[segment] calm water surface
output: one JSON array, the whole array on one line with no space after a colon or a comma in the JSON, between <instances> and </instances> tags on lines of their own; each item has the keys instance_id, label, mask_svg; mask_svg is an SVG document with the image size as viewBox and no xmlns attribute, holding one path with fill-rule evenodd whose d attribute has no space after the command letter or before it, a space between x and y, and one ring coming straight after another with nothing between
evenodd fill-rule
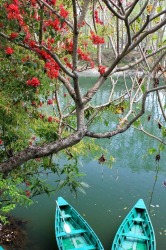
<instances>
[{"instance_id":1,"label":"calm water surface","mask_svg":"<svg viewBox=\"0 0 166 250\"><path fill-rule=\"evenodd\" d=\"M26 208L18 208L14 214L27 221L26 230L28 238L25 250L54 250L58 249L56 243L54 229L54 217L56 204L55 201L58 196L62 196L73 206L77 209L80 214L84 217L94 230L100 239L105 249L106 250L111 250L112 241L121 222L138 199L143 198L149 211L155 232L157 244L157 250L166 250L166 187L163 186L163 182L166 178L166 156L161 151L161 159L159 163L159 170L155 158L155 154L150 156L147 152L148 148L155 147L159 144L138 131L134 131L132 128L124 134L119 135L109 140L96 140L96 142L106 148L111 156L115 158L112 168L100 165L97 160L92 160L91 157L81 158L79 160L80 171L87 174L81 180L88 183L90 187L86 189L86 194L79 192L77 198L66 188L60 191L55 195L48 197L45 194L37 198L38 203L36 203L30 207ZM154 100L148 100L147 109L151 112ZM106 98L107 91L99 92L100 98ZM159 117L159 110L155 110L155 117ZM151 124L151 131L158 128ZM52 175L51 179L52 181L57 178ZM62 159L59 163L63 163Z\"/></svg>"}]
</instances>

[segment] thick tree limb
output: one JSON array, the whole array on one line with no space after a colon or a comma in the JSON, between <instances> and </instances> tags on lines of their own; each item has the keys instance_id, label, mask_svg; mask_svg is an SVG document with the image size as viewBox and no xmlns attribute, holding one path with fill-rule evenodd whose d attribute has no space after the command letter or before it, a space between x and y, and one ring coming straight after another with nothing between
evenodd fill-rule
<instances>
[{"instance_id":1,"label":"thick tree limb","mask_svg":"<svg viewBox=\"0 0 166 250\"><path fill-rule=\"evenodd\" d=\"M59 151L67 148L70 146L77 144L84 136L86 132L85 130L81 130L79 131L78 131L68 137L56 141L51 143L46 144L48 145L38 146L33 146L29 147L24 150L20 152L16 155L12 157L8 160L6 162L0 163L0 173L8 173L17 168L26 162L31 159L48 156L48 155L53 154L59 152Z\"/></svg>"}]
</instances>

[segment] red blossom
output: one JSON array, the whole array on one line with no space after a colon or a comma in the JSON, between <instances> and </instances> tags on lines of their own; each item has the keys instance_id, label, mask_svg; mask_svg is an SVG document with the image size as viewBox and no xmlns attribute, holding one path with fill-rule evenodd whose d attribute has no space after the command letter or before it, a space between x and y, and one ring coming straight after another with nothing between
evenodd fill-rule
<instances>
[{"instance_id":1,"label":"red blossom","mask_svg":"<svg viewBox=\"0 0 166 250\"><path fill-rule=\"evenodd\" d=\"M93 44L97 45L98 44L104 44L105 43L104 38L97 35L96 36L94 32L91 32L91 36L90 39L92 40Z\"/></svg>"},{"instance_id":2,"label":"red blossom","mask_svg":"<svg viewBox=\"0 0 166 250\"><path fill-rule=\"evenodd\" d=\"M36 2L38 1L35 0L30 0L32 5L32 6L36 6Z\"/></svg>"},{"instance_id":3,"label":"red blossom","mask_svg":"<svg viewBox=\"0 0 166 250\"><path fill-rule=\"evenodd\" d=\"M31 196L31 192L29 190L25 190L25 193L27 197L30 197Z\"/></svg>"},{"instance_id":4,"label":"red blossom","mask_svg":"<svg viewBox=\"0 0 166 250\"><path fill-rule=\"evenodd\" d=\"M52 105L53 104L53 100L51 99L50 98L47 102L48 105Z\"/></svg>"},{"instance_id":5,"label":"red blossom","mask_svg":"<svg viewBox=\"0 0 166 250\"><path fill-rule=\"evenodd\" d=\"M27 80L26 84L27 82L27 85L35 87L38 87L40 84L40 82L38 78L34 77L31 79Z\"/></svg>"},{"instance_id":6,"label":"red blossom","mask_svg":"<svg viewBox=\"0 0 166 250\"><path fill-rule=\"evenodd\" d=\"M50 59L47 63L46 61L45 68L47 72L48 77L49 75L49 78L53 79L58 77L60 67L59 66L53 59Z\"/></svg>"},{"instance_id":7,"label":"red blossom","mask_svg":"<svg viewBox=\"0 0 166 250\"><path fill-rule=\"evenodd\" d=\"M60 22L58 18L54 19L56 20L50 22L50 26L52 27L57 31L61 30L60 29Z\"/></svg>"},{"instance_id":8,"label":"red blossom","mask_svg":"<svg viewBox=\"0 0 166 250\"><path fill-rule=\"evenodd\" d=\"M53 121L53 117L49 116L48 118L48 122L52 122Z\"/></svg>"},{"instance_id":9,"label":"red blossom","mask_svg":"<svg viewBox=\"0 0 166 250\"><path fill-rule=\"evenodd\" d=\"M16 20L19 22L20 26L23 26L24 24L23 17L21 15L18 5L18 1L14 0L16 1L13 1L14 3L7 5L6 3L6 6L7 16L9 20L15 19Z\"/></svg>"},{"instance_id":10,"label":"red blossom","mask_svg":"<svg viewBox=\"0 0 166 250\"><path fill-rule=\"evenodd\" d=\"M42 107L43 106L43 102L41 100L39 103L39 107Z\"/></svg>"},{"instance_id":11,"label":"red blossom","mask_svg":"<svg viewBox=\"0 0 166 250\"><path fill-rule=\"evenodd\" d=\"M10 12L10 11L14 13L20 13L18 6L15 4L11 4L7 6L7 11Z\"/></svg>"},{"instance_id":12,"label":"red blossom","mask_svg":"<svg viewBox=\"0 0 166 250\"><path fill-rule=\"evenodd\" d=\"M33 40L29 40L28 44L31 48L35 48L36 46L36 42Z\"/></svg>"},{"instance_id":13,"label":"red blossom","mask_svg":"<svg viewBox=\"0 0 166 250\"><path fill-rule=\"evenodd\" d=\"M60 9L60 13L61 17L67 18L69 14L69 13L64 7L62 3L59 7Z\"/></svg>"},{"instance_id":14,"label":"red blossom","mask_svg":"<svg viewBox=\"0 0 166 250\"><path fill-rule=\"evenodd\" d=\"M10 55L14 53L14 50L10 47L9 47L5 49L5 53L8 55Z\"/></svg>"},{"instance_id":15,"label":"red blossom","mask_svg":"<svg viewBox=\"0 0 166 250\"><path fill-rule=\"evenodd\" d=\"M81 21L83 22L80 24L78 24L78 28L82 27L86 24L85 21Z\"/></svg>"},{"instance_id":16,"label":"red blossom","mask_svg":"<svg viewBox=\"0 0 166 250\"><path fill-rule=\"evenodd\" d=\"M0 145L4 144L3 143L2 139L0 139Z\"/></svg>"},{"instance_id":17,"label":"red blossom","mask_svg":"<svg viewBox=\"0 0 166 250\"><path fill-rule=\"evenodd\" d=\"M94 12L94 16L96 23L101 24L102 26L103 22L99 19L98 12L96 9Z\"/></svg>"},{"instance_id":18,"label":"red blossom","mask_svg":"<svg viewBox=\"0 0 166 250\"><path fill-rule=\"evenodd\" d=\"M71 69L73 69L73 67L71 63L69 63L68 58L64 58L64 60L66 64L66 66L70 68Z\"/></svg>"},{"instance_id":19,"label":"red blossom","mask_svg":"<svg viewBox=\"0 0 166 250\"><path fill-rule=\"evenodd\" d=\"M90 63L91 68L94 68L95 64L92 60Z\"/></svg>"},{"instance_id":20,"label":"red blossom","mask_svg":"<svg viewBox=\"0 0 166 250\"><path fill-rule=\"evenodd\" d=\"M81 59L87 61L91 61L91 58L90 58L88 53L83 52L79 47L77 51Z\"/></svg>"},{"instance_id":21,"label":"red blossom","mask_svg":"<svg viewBox=\"0 0 166 250\"><path fill-rule=\"evenodd\" d=\"M56 4L56 0L50 0L50 5L55 5Z\"/></svg>"},{"instance_id":22,"label":"red blossom","mask_svg":"<svg viewBox=\"0 0 166 250\"><path fill-rule=\"evenodd\" d=\"M10 34L10 38L13 39L17 38L19 34L14 32Z\"/></svg>"},{"instance_id":23,"label":"red blossom","mask_svg":"<svg viewBox=\"0 0 166 250\"><path fill-rule=\"evenodd\" d=\"M105 73L106 67L101 65L100 65L98 69L99 73L102 75Z\"/></svg>"},{"instance_id":24,"label":"red blossom","mask_svg":"<svg viewBox=\"0 0 166 250\"><path fill-rule=\"evenodd\" d=\"M40 119L44 119L45 115L41 114L39 115Z\"/></svg>"},{"instance_id":25,"label":"red blossom","mask_svg":"<svg viewBox=\"0 0 166 250\"><path fill-rule=\"evenodd\" d=\"M37 102L33 101L32 100L31 105L36 107L36 103Z\"/></svg>"}]
</instances>

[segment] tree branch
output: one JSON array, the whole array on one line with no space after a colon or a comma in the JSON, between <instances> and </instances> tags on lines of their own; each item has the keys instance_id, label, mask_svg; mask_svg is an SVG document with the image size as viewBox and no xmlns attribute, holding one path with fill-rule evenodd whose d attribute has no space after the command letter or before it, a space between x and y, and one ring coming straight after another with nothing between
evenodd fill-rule
<instances>
[{"instance_id":1,"label":"tree branch","mask_svg":"<svg viewBox=\"0 0 166 250\"><path fill-rule=\"evenodd\" d=\"M51 55L51 56L63 71L69 76L73 78L74 76L74 74L67 69L60 60L57 55L52 52L46 47L43 45L38 47L44 48L45 52L46 50L48 54Z\"/></svg>"},{"instance_id":2,"label":"tree branch","mask_svg":"<svg viewBox=\"0 0 166 250\"><path fill-rule=\"evenodd\" d=\"M109 0L103 0L103 1L109 10L117 17L122 20L124 20L125 17L121 15L117 12L115 11L113 7L112 7L108 1ZM114 5L115 5L115 4L114 3Z\"/></svg>"},{"instance_id":3,"label":"tree branch","mask_svg":"<svg viewBox=\"0 0 166 250\"><path fill-rule=\"evenodd\" d=\"M145 112L145 105L146 99L149 93L157 91L157 90L166 89L166 84L165 86L161 86L157 88L154 88L145 92L143 95L142 102L142 107L140 112L132 119L128 122L126 120L126 125L124 124L122 124L126 126L122 127L121 126L123 125L116 127L118 128L114 130L109 132L101 133L96 133L88 131L87 131L85 136L93 138L110 138L120 133L126 132L125 131L129 128L130 128L132 124L140 118Z\"/></svg>"},{"instance_id":4,"label":"tree branch","mask_svg":"<svg viewBox=\"0 0 166 250\"><path fill-rule=\"evenodd\" d=\"M46 144L48 145L38 146L33 146L29 147L24 150L20 152L16 155L12 157L8 160L2 163L0 163L0 173L6 174L17 168L29 160L32 159L43 157L59 152L61 150L65 149L70 146L77 144L84 136L86 132L85 130L80 130L63 139L61 139L51 143Z\"/></svg>"},{"instance_id":5,"label":"tree branch","mask_svg":"<svg viewBox=\"0 0 166 250\"><path fill-rule=\"evenodd\" d=\"M150 0L147 0L144 4L141 10L129 23L130 25L134 22L135 22L136 19L139 18L145 9L149 1Z\"/></svg>"},{"instance_id":6,"label":"tree branch","mask_svg":"<svg viewBox=\"0 0 166 250\"><path fill-rule=\"evenodd\" d=\"M52 11L52 13L54 13L57 17L61 19L73 30L73 26L72 25L69 21L64 18L59 15L61 14L58 14L58 12L54 10L51 6L44 1L42 0L37 0L42 3L44 4L42 5L45 5L48 9Z\"/></svg>"}]
</instances>

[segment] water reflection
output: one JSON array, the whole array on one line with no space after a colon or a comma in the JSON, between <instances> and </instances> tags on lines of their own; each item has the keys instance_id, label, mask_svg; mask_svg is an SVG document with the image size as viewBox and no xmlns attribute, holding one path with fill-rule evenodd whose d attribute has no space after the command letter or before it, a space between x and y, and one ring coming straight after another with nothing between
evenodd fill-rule
<instances>
[{"instance_id":1,"label":"water reflection","mask_svg":"<svg viewBox=\"0 0 166 250\"><path fill-rule=\"evenodd\" d=\"M166 202L166 190L164 187L166 183L165 177L166 171L165 165L166 159L164 152L160 152L161 159L156 163L154 154L148 154L148 148L158 149L158 142L140 132L131 128L125 133L109 139L99 140L95 139L95 144L98 144L107 150L107 154L102 156L100 152L100 162L98 157L95 161L94 156L90 150L86 150L86 156L78 158L79 171L87 175L81 178L83 182L88 184L89 186L85 193L78 193L76 198L67 187L61 190L57 193L48 197L44 195L37 197L38 203L32 206L27 209L23 208L19 208L14 212L18 216L30 220L27 226L28 240L26 250L31 249L49 250L58 249L56 245L54 229L54 215L56 206L55 201L58 196L62 196L83 215L99 237L104 246L105 250L110 250L113 239L118 228L123 219L139 198L143 198L149 209L153 225L155 230L158 250L165 250L166 234L165 206ZM148 117L152 112L154 108L154 113L155 119L160 119L161 113L159 107L156 108L156 97L150 94L146 104L148 115L143 117L147 125L148 131L160 133L160 131L152 120L147 123ZM110 90L110 82L107 82L93 100L94 104L98 104L100 100L105 101L108 96L108 87ZM110 123L101 125L100 121L91 128L100 131L106 131L111 128L116 124L114 119L118 119L112 115L110 119ZM56 159L58 165L62 166L69 160L62 157ZM50 184L54 185L57 177L53 174L49 176ZM108 158L112 156L115 160L111 169L108 163ZM106 164L100 164L101 159L102 161ZM166 97L163 95L163 103Z\"/></svg>"}]
</instances>

